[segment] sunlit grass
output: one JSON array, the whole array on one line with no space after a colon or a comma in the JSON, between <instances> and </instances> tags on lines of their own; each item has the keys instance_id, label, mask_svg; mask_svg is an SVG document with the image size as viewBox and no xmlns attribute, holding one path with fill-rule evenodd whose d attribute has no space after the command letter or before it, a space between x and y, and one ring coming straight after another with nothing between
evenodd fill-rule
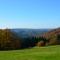
<instances>
[{"instance_id":1,"label":"sunlit grass","mask_svg":"<svg viewBox=\"0 0 60 60\"><path fill-rule=\"evenodd\" d=\"M5 51L0 51L0 60L60 60L60 46L48 46L46 47L36 47L29 49L19 50Z\"/></svg>"}]
</instances>

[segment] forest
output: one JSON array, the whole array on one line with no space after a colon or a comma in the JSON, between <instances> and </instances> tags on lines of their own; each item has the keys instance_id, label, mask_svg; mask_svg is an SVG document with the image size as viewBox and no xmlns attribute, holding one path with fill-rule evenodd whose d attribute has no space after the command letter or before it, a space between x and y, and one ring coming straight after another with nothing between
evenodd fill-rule
<instances>
[{"instance_id":1,"label":"forest","mask_svg":"<svg viewBox=\"0 0 60 60\"><path fill-rule=\"evenodd\" d=\"M58 29L54 29L50 31L46 32L42 34L33 36L33 35L28 37L24 37L24 38L20 36L17 35L16 32L13 32L9 29L0 29L0 50L13 50L20 49L31 48L35 46L41 47L42 46L55 45L60 45L60 28L56 28Z\"/></svg>"}]
</instances>

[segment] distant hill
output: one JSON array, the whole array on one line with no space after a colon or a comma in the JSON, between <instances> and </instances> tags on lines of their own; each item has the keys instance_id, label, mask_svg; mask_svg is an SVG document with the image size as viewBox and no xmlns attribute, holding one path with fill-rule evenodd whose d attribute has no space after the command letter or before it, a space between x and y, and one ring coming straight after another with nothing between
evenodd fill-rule
<instances>
[{"instance_id":1,"label":"distant hill","mask_svg":"<svg viewBox=\"0 0 60 60\"><path fill-rule=\"evenodd\" d=\"M44 33L49 31L51 29L11 29L11 31L16 33L18 36L23 37L27 37L40 35Z\"/></svg>"},{"instance_id":2,"label":"distant hill","mask_svg":"<svg viewBox=\"0 0 60 60\"><path fill-rule=\"evenodd\" d=\"M48 44L51 45L60 44L60 28L56 28L58 29L54 29L41 35L42 37L47 39L48 40Z\"/></svg>"},{"instance_id":3,"label":"distant hill","mask_svg":"<svg viewBox=\"0 0 60 60\"><path fill-rule=\"evenodd\" d=\"M0 50L7 50L11 49L9 50L14 49L19 49L28 48L36 46L40 46L38 47L43 46L44 46L48 45L46 46L51 45L60 45L60 28L56 28L58 29L0 29Z\"/></svg>"}]
</instances>

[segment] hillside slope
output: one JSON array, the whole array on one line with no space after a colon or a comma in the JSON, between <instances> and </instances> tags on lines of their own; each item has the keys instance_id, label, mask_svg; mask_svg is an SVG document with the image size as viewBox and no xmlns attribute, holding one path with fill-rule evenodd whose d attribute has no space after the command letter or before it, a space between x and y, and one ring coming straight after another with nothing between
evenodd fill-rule
<instances>
[{"instance_id":1,"label":"hillside slope","mask_svg":"<svg viewBox=\"0 0 60 60\"><path fill-rule=\"evenodd\" d=\"M42 36L41 34L42 37L47 39L48 40L48 44L53 44L51 45L60 44L60 28L56 28L58 29L54 29L48 32L43 34Z\"/></svg>"}]
</instances>

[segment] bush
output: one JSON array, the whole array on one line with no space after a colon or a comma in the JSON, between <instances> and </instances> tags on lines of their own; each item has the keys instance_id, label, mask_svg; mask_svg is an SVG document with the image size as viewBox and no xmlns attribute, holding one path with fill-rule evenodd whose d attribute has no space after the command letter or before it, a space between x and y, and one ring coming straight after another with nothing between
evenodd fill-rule
<instances>
[{"instance_id":1,"label":"bush","mask_svg":"<svg viewBox=\"0 0 60 60\"><path fill-rule=\"evenodd\" d=\"M37 43L37 46L41 47L39 46L45 46L45 45L44 41L41 41Z\"/></svg>"}]
</instances>

